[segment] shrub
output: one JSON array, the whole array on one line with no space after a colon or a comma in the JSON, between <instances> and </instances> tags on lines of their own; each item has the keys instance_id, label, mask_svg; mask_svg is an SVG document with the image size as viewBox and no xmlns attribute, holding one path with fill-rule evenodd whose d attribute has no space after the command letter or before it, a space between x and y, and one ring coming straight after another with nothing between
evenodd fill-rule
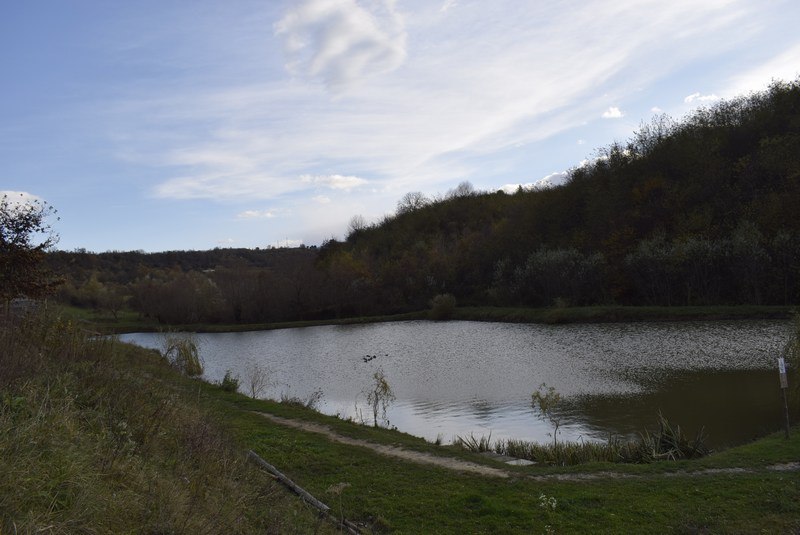
<instances>
[{"instance_id":1,"label":"shrub","mask_svg":"<svg viewBox=\"0 0 800 535\"><path fill-rule=\"evenodd\" d=\"M162 354L169 364L183 374L192 377L202 375L203 371L203 366L201 361L196 343L190 334L183 334L171 333L166 335L163 344L164 349Z\"/></svg>"},{"instance_id":2,"label":"shrub","mask_svg":"<svg viewBox=\"0 0 800 535\"><path fill-rule=\"evenodd\" d=\"M456 308L456 298L451 294L438 294L431 301L431 307L429 314L430 319L435 320L446 320L451 318Z\"/></svg>"},{"instance_id":3,"label":"shrub","mask_svg":"<svg viewBox=\"0 0 800 535\"><path fill-rule=\"evenodd\" d=\"M226 392L237 392L239 388L240 381L238 376L234 377L232 374L231 370L227 370L222 380L219 385L222 390Z\"/></svg>"},{"instance_id":4,"label":"shrub","mask_svg":"<svg viewBox=\"0 0 800 535\"><path fill-rule=\"evenodd\" d=\"M311 409L312 410L318 410L319 404L323 397L323 392L321 389L317 389L306 397L305 399L294 396L290 396L288 392L281 393L280 402L284 404Z\"/></svg>"}]
</instances>

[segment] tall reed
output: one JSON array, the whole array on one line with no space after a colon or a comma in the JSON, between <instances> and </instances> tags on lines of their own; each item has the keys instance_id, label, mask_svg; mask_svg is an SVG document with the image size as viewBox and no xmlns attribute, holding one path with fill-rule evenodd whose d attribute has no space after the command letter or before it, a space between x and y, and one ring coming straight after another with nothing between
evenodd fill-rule
<instances>
[{"instance_id":1,"label":"tall reed","mask_svg":"<svg viewBox=\"0 0 800 535\"><path fill-rule=\"evenodd\" d=\"M611 435L604 441L557 442L544 444L536 442L511 439L499 440L492 443L491 436L477 438L471 435L467 438L457 437L453 443L473 452L492 452L542 464L563 466L599 462L632 463L648 463L663 460L691 459L701 457L710 453L703 430L692 438L686 436L679 426L673 425L659 412L657 423L657 429L653 431L645 430L634 440L625 440Z\"/></svg>"}]
</instances>

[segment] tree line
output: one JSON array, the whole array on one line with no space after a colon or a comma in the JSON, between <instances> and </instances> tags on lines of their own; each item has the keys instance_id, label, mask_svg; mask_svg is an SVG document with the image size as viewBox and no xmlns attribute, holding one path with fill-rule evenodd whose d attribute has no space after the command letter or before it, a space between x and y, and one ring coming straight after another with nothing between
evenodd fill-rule
<instances>
[{"instance_id":1,"label":"tree line","mask_svg":"<svg viewBox=\"0 0 800 535\"><path fill-rule=\"evenodd\" d=\"M58 298L73 305L118 311L126 307L165 323L226 322L250 323L396 313L427 308L435 295L452 294L460 304L536 306L610 304L650 305L797 304L800 294L800 79L790 82L775 82L766 91L701 108L679 122L660 115L644 125L628 140L600 149L588 163L570 170L566 184L556 188L521 189L514 193L476 191L468 182L434 198L413 191L400 198L396 212L371 225L355 215L343 240L329 240L319 248L105 253L51 251L45 260L50 270L65 276Z\"/></svg>"},{"instance_id":2,"label":"tree line","mask_svg":"<svg viewBox=\"0 0 800 535\"><path fill-rule=\"evenodd\" d=\"M451 293L462 303L550 306L556 301L580 305L603 303L676 305L683 304L786 304L798 302L798 249L800 202L800 81L773 83L767 91L701 108L680 122L661 115L641 127L630 140L601 149L589 163L571 170L563 187L478 194L466 187L432 200L417 192L402 198L396 214L374 225L353 229L343 242L330 242L322 248L322 263L328 270L335 269L350 283L351 292L340 289L351 308L390 310L423 306L434 294Z\"/></svg>"}]
</instances>

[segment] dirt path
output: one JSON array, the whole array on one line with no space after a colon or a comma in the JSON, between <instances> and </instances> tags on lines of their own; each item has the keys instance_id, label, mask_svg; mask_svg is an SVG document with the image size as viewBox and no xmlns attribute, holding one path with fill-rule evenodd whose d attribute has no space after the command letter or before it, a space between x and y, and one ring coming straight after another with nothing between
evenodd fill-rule
<instances>
[{"instance_id":1,"label":"dirt path","mask_svg":"<svg viewBox=\"0 0 800 535\"><path fill-rule=\"evenodd\" d=\"M348 445L366 448L383 455L421 464L427 464L457 471L472 473L484 476L506 478L511 476L528 478L539 481L587 481L601 479L637 479L644 476L606 471L602 472L536 475L528 475L448 457L439 456L349 437L338 434L328 426L306 421L289 419L261 412L255 413L277 424L323 435L333 441ZM736 468L727 468L669 472L662 474L663 477L687 476L693 477L723 474L748 474L766 471L784 471L789 472L800 471L800 461L768 466L762 469Z\"/></svg>"},{"instance_id":2,"label":"dirt path","mask_svg":"<svg viewBox=\"0 0 800 535\"><path fill-rule=\"evenodd\" d=\"M363 447L384 455L422 464L428 464L448 469L472 473L486 476L508 478L510 473L504 470L448 457L443 457L393 446L366 441L340 435L327 426L305 421L288 419L264 413L256 413L275 423L305 431L321 434L333 441L352 446Z\"/></svg>"}]
</instances>

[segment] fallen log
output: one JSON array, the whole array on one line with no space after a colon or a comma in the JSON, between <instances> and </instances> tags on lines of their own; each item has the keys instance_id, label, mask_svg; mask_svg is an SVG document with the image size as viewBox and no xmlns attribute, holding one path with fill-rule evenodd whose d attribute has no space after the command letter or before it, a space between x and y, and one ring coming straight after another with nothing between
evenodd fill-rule
<instances>
[{"instance_id":1,"label":"fallen log","mask_svg":"<svg viewBox=\"0 0 800 535\"><path fill-rule=\"evenodd\" d=\"M266 470L278 479L282 483L309 504L316 508L324 515L328 516L333 521L347 529L348 533L355 535L360 535L361 533L357 526L348 520L335 517L328 506L317 499L278 470L253 451L249 450L247 455L249 460Z\"/></svg>"}]
</instances>

